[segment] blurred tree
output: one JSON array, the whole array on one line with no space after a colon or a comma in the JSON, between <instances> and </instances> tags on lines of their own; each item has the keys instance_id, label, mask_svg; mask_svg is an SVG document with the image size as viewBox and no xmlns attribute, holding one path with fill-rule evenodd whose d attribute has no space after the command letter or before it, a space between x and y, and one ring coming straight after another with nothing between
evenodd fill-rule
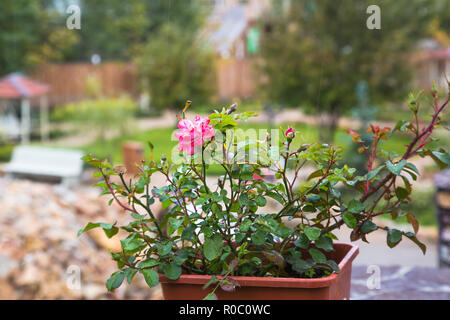
<instances>
[{"instance_id":1,"label":"blurred tree","mask_svg":"<svg viewBox=\"0 0 450 320\"><path fill-rule=\"evenodd\" d=\"M430 32L437 41L444 47L450 46L450 2L447 0L436 0L440 2L438 2L438 8L441 13L439 16L435 16L433 19L429 29Z\"/></svg>"},{"instance_id":2,"label":"blurred tree","mask_svg":"<svg viewBox=\"0 0 450 320\"><path fill-rule=\"evenodd\" d=\"M202 23L208 8L203 0L130 0L125 2L121 0L80 0L82 13L82 26L80 31L81 39L77 51L77 57L83 60L87 60L94 54L99 54L103 60L120 59L133 59L137 64L140 75L141 90L150 92L152 105L160 110L165 107L172 107L183 105L186 98L195 99L197 103L208 101L214 90L213 56L199 46L196 40L198 30Z\"/></svg>"},{"instance_id":3,"label":"blurred tree","mask_svg":"<svg viewBox=\"0 0 450 320\"><path fill-rule=\"evenodd\" d=\"M65 17L54 6L54 2L49 0L36 1L32 0L0 0L0 76L15 71L24 71L39 63L50 61L60 61L68 58L72 53L71 49L78 40L76 33L72 32L65 28Z\"/></svg>"},{"instance_id":4,"label":"blurred tree","mask_svg":"<svg viewBox=\"0 0 450 320\"><path fill-rule=\"evenodd\" d=\"M164 24L169 23L181 27L186 34L193 32L198 28L201 22L203 7L200 0L95 0L80 0L82 15L81 40L77 49L77 58L85 60L90 58L92 54L98 54L104 59L123 59L134 55L136 47L158 32Z\"/></svg>"},{"instance_id":5,"label":"blurred tree","mask_svg":"<svg viewBox=\"0 0 450 320\"><path fill-rule=\"evenodd\" d=\"M140 50L140 54L136 56L135 61L143 83L148 87L151 98L151 102L152 106L158 109L179 107L184 106L185 101L189 99L193 100L196 104L208 103L215 91L216 80L215 75L214 58L214 54L206 48L201 45L193 36L187 36L183 30L175 25L167 24L152 37L148 41Z\"/></svg>"},{"instance_id":6,"label":"blurred tree","mask_svg":"<svg viewBox=\"0 0 450 320\"><path fill-rule=\"evenodd\" d=\"M261 91L269 101L290 106L304 106L306 110L321 114L322 125L329 130L320 129L322 142L333 140L339 117L357 105L356 89L359 82L365 81L371 94L372 102L395 101L404 97L409 88L412 71L409 61L410 54L418 40L424 36L432 16L436 14L436 3L424 0L349 1L345 0L299 0L293 1L273 0L273 11L263 20L264 28L261 41L262 71L266 76ZM367 6L377 3L381 9L381 30L369 30L366 26L366 21L369 16L366 12Z\"/></svg>"}]
</instances>

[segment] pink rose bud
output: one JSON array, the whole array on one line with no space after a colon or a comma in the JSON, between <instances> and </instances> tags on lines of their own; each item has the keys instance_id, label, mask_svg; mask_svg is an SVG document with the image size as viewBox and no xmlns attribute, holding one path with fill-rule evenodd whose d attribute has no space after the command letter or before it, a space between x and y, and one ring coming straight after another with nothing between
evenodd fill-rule
<instances>
[{"instance_id":1,"label":"pink rose bud","mask_svg":"<svg viewBox=\"0 0 450 320\"><path fill-rule=\"evenodd\" d=\"M293 128L289 128L285 133L286 136L291 133L293 133L295 136L295 129Z\"/></svg>"},{"instance_id":2,"label":"pink rose bud","mask_svg":"<svg viewBox=\"0 0 450 320\"><path fill-rule=\"evenodd\" d=\"M292 140L295 136L295 130L294 128L290 128L285 132L285 136L290 140Z\"/></svg>"}]
</instances>

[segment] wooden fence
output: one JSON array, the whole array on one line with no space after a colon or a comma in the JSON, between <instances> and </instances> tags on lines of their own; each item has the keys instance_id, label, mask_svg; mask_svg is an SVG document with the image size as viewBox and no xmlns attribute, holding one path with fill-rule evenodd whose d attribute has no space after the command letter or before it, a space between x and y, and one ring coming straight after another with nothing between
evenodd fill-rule
<instances>
[{"instance_id":1,"label":"wooden fence","mask_svg":"<svg viewBox=\"0 0 450 320\"><path fill-rule=\"evenodd\" d=\"M217 64L218 90L218 98L221 100L230 100L236 98L243 99L250 98L254 95L255 87L255 75L252 64L252 60L246 59L239 60L229 59L219 59Z\"/></svg>"},{"instance_id":2,"label":"wooden fence","mask_svg":"<svg viewBox=\"0 0 450 320\"><path fill-rule=\"evenodd\" d=\"M86 63L71 63L69 64L53 64L45 65L37 69L32 76L36 79L46 83L50 85L49 102L52 106L81 100L86 98L86 81L88 77L92 75L96 77L101 81L103 94L107 96L117 96L123 93L136 97L138 93L136 81L136 72L134 66L131 64L105 63L100 65L94 65Z\"/></svg>"},{"instance_id":3,"label":"wooden fence","mask_svg":"<svg viewBox=\"0 0 450 320\"><path fill-rule=\"evenodd\" d=\"M81 100L86 97L86 81L89 75L95 75L102 83L103 94L107 96L116 96L124 93L136 98L139 94L137 83L137 74L136 69L132 64L106 63L98 65L94 65L87 63L72 63L68 64L51 64L42 66L36 70L32 77L50 85L51 89L49 96L49 104L53 106ZM255 87L253 79L252 62L248 60L219 59L217 65L217 74L218 88L217 97L221 100L230 100L235 98L244 99L252 97Z\"/></svg>"}]
</instances>

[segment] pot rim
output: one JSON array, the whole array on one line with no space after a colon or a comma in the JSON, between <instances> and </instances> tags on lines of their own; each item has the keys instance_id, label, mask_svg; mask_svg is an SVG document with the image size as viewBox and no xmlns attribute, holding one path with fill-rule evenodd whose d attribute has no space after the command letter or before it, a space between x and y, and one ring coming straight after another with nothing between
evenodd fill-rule
<instances>
[{"instance_id":1,"label":"pot rim","mask_svg":"<svg viewBox=\"0 0 450 320\"><path fill-rule=\"evenodd\" d=\"M319 288L328 287L334 284L341 275L343 270L347 268L351 268L351 264L359 252L359 249L357 245L351 243L335 242L334 245L348 248L348 250L338 265L341 271L339 274L334 273L326 277L309 279L305 278L268 277L233 276L231 278L237 281L241 287L278 287L301 288ZM202 285L207 283L212 276L213 275L194 275L182 274L178 280L172 280L168 278L163 274L159 274L159 282L163 284L167 283L174 284L191 284ZM215 276L221 280L222 276Z\"/></svg>"}]
</instances>

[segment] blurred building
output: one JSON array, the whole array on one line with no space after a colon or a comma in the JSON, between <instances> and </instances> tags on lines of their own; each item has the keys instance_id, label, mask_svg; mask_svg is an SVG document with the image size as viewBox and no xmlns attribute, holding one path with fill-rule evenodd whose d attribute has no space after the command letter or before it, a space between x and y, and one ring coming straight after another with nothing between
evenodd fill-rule
<instances>
[{"instance_id":1,"label":"blurred building","mask_svg":"<svg viewBox=\"0 0 450 320\"><path fill-rule=\"evenodd\" d=\"M218 56L218 98L221 100L229 100L235 98L243 99L252 97L255 89L254 73L252 69L253 61L259 49L259 40L260 32L255 23L270 6L270 0L249 0L245 1L233 0L216 0L215 4L204 31L202 37L210 42Z\"/></svg>"},{"instance_id":2,"label":"blurred building","mask_svg":"<svg viewBox=\"0 0 450 320\"><path fill-rule=\"evenodd\" d=\"M417 68L416 80L415 86L422 88L430 88L433 82L437 81L439 85L443 87L446 86L446 77L450 79L450 47L445 48L440 45L434 40L423 40L419 45L420 51L414 58Z\"/></svg>"}]
</instances>

